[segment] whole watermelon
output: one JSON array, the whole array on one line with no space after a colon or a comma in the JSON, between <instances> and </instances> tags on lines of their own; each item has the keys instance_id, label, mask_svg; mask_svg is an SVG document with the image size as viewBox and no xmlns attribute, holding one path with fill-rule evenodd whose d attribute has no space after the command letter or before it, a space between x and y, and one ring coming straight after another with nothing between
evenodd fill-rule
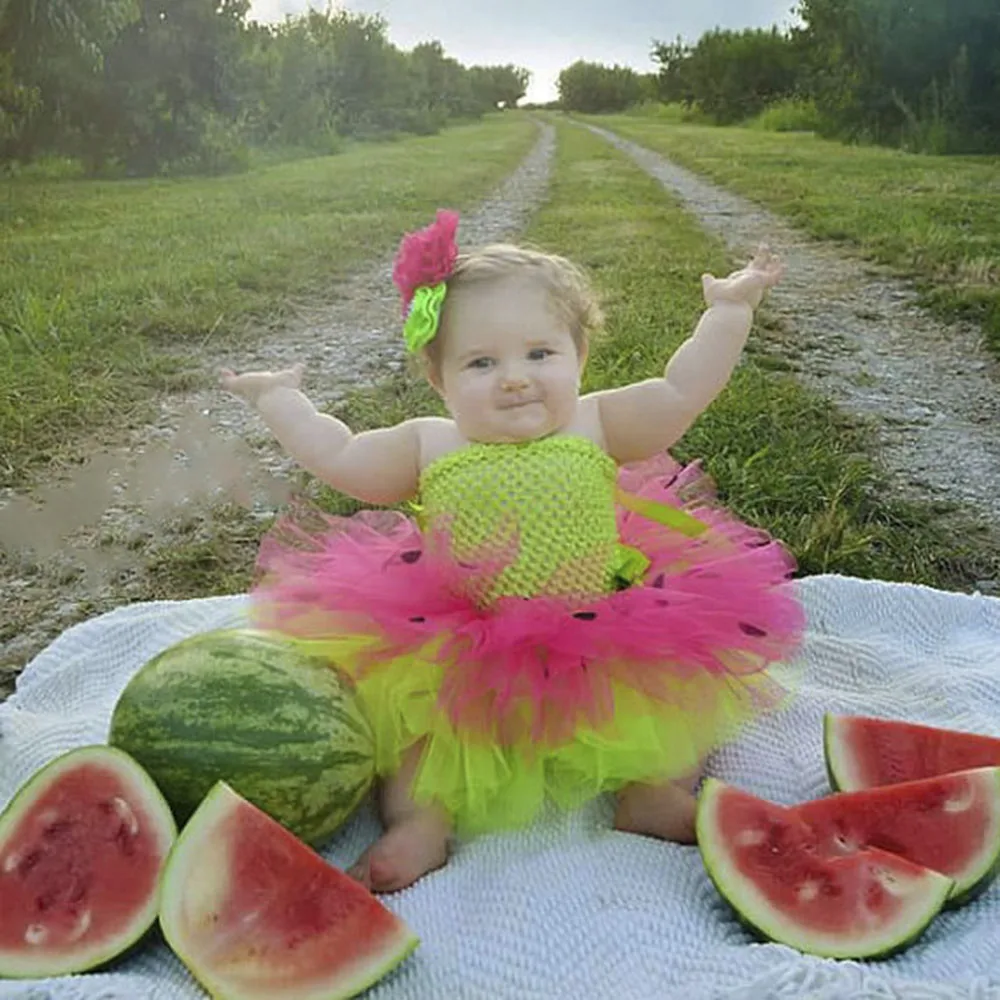
<instances>
[{"instance_id":1,"label":"whole watermelon","mask_svg":"<svg viewBox=\"0 0 1000 1000\"><path fill-rule=\"evenodd\" d=\"M134 757L157 783L180 825L185 823L217 781L224 781L308 844L318 846L343 825L369 790L374 780L374 743L372 731L355 696L351 681L324 658L312 657L274 633L238 628L201 633L171 646L144 665L130 681L117 702L111 721L109 743Z\"/></svg>"}]
</instances>

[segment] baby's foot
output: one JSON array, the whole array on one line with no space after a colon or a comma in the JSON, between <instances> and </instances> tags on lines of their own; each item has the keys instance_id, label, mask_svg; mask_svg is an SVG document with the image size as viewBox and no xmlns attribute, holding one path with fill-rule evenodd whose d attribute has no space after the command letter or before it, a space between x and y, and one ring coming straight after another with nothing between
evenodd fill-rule
<instances>
[{"instance_id":1,"label":"baby's foot","mask_svg":"<svg viewBox=\"0 0 1000 1000\"><path fill-rule=\"evenodd\" d=\"M437 811L429 809L412 813L387 829L380 839L364 852L347 873L373 891L385 893L397 891L411 885L424 875L443 866L447 861L449 853L450 826Z\"/></svg>"},{"instance_id":2,"label":"baby's foot","mask_svg":"<svg viewBox=\"0 0 1000 1000\"><path fill-rule=\"evenodd\" d=\"M614 821L615 829L684 844L696 843L695 824L697 804L694 794L683 784L670 782L658 785L634 784L620 791Z\"/></svg>"}]
</instances>

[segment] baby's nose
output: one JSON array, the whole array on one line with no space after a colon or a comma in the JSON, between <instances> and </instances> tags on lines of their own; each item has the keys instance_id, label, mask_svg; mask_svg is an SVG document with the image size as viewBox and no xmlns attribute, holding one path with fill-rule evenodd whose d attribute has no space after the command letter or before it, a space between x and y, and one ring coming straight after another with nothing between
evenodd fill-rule
<instances>
[{"instance_id":1,"label":"baby's nose","mask_svg":"<svg viewBox=\"0 0 1000 1000\"><path fill-rule=\"evenodd\" d=\"M502 373L501 380L502 384L506 387L519 387L527 384L527 377L523 370L520 366L515 364L505 367Z\"/></svg>"}]
</instances>

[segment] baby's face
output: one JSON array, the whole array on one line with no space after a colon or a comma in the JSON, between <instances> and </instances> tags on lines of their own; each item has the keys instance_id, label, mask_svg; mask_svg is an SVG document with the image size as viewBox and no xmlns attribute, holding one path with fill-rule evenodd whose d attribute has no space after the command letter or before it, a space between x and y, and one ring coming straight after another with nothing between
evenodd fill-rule
<instances>
[{"instance_id":1,"label":"baby's face","mask_svg":"<svg viewBox=\"0 0 1000 1000\"><path fill-rule=\"evenodd\" d=\"M572 422L577 406L582 362L570 332L549 304L547 292L539 284L511 277L498 282L450 292L448 327L442 348L437 386L460 432L469 440L495 443L528 441L563 430Z\"/></svg>"}]
</instances>

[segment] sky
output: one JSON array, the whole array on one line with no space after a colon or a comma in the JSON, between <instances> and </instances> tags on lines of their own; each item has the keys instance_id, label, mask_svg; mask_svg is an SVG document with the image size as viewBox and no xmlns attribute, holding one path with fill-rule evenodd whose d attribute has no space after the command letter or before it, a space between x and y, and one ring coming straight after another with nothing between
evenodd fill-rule
<instances>
[{"instance_id":1,"label":"sky","mask_svg":"<svg viewBox=\"0 0 1000 1000\"><path fill-rule=\"evenodd\" d=\"M570 0L505 0L499 4L491 0L351 0L340 5L354 12L381 15L388 24L389 37L400 49L409 50L422 41L439 40L446 53L468 66L514 63L533 72L525 100L541 102L556 99L556 81L560 70L579 59L611 65L622 64L646 73L658 69L649 56L653 39L671 42L679 36L691 43L713 27L736 29L787 25L793 21L793 0ZM262 22L274 22L312 7L325 11L326 0L252 0L250 18Z\"/></svg>"}]
</instances>

